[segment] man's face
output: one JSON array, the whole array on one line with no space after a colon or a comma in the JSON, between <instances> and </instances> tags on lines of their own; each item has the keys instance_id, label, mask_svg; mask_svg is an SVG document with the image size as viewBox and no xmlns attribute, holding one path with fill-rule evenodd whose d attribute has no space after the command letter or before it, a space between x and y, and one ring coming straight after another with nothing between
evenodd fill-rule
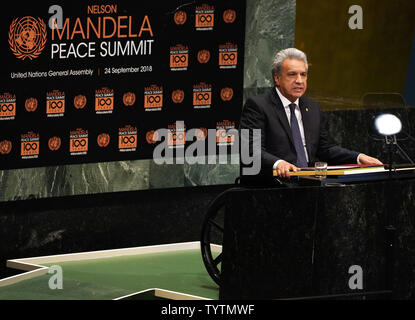
<instances>
[{"instance_id":1,"label":"man's face","mask_svg":"<svg viewBox=\"0 0 415 320\"><path fill-rule=\"evenodd\" d=\"M282 95L292 102L294 102L304 94L307 88L307 72L305 63L301 60L295 59L286 59L283 61L281 75L274 75L274 79L277 86Z\"/></svg>"}]
</instances>

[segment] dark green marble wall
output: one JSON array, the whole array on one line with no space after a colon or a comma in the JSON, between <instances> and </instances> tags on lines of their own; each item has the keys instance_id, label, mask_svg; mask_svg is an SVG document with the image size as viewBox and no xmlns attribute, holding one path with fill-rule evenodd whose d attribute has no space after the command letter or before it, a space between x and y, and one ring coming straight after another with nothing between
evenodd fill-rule
<instances>
[{"instance_id":1,"label":"dark green marble wall","mask_svg":"<svg viewBox=\"0 0 415 320\"><path fill-rule=\"evenodd\" d=\"M239 175L239 164L231 164L231 158L224 164L219 164L219 158L214 158L216 164L202 164L190 165L186 164L162 165L157 165L151 160L128 161L77 165L69 165L53 167L0 171L0 201L88 194L176 187L232 184ZM250 94L255 93L258 88L269 86L270 76L269 70L271 58L275 51L294 44L295 8L296 0L247 0L245 76L245 93ZM212 162L211 159L204 159L205 163Z\"/></svg>"}]
</instances>

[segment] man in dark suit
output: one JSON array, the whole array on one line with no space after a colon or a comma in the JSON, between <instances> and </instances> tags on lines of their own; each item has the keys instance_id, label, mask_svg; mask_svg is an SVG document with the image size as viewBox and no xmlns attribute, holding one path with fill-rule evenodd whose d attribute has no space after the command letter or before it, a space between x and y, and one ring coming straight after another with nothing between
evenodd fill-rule
<instances>
[{"instance_id":1,"label":"man in dark suit","mask_svg":"<svg viewBox=\"0 0 415 320\"><path fill-rule=\"evenodd\" d=\"M247 99L241 116L240 129L261 129L260 149L261 153L261 170L257 178L263 181L271 181L274 169L276 169L279 177L289 178L291 171L297 171L304 167L313 166L316 161L324 161L330 164L347 164L354 163L380 165L382 164L378 159L334 145L328 134L324 118L318 104L313 100L303 96L307 88L308 65L306 55L300 50L291 48L280 51L275 55L272 67L272 73L275 85L269 92ZM255 140L250 136L249 141L252 151L252 145L260 142Z\"/></svg>"}]
</instances>

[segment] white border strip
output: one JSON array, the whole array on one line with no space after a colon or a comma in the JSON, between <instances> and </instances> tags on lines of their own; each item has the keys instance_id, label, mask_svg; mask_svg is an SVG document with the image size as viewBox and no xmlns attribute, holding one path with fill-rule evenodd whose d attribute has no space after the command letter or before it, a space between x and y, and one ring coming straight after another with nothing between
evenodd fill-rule
<instances>
[{"instance_id":1,"label":"white border strip","mask_svg":"<svg viewBox=\"0 0 415 320\"><path fill-rule=\"evenodd\" d=\"M20 274L2 279L0 281L0 287L11 285L17 283L21 281L26 280L40 276L46 274L50 268L42 266L38 266L39 268Z\"/></svg>"},{"instance_id":2,"label":"white border strip","mask_svg":"<svg viewBox=\"0 0 415 320\"><path fill-rule=\"evenodd\" d=\"M42 264L75 261L80 261L92 259L97 259L144 254L159 253L163 253L173 251L200 249L200 242L197 241L193 242L179 243L148 246L105 250L95 251L76 253L46 256L26 258L10 260L7 261L7 267L10 263L35 264ZM25 268L20 270L26 270Z\"/></svg>"},{"instance_id":3,"label":"white border strip","mask_svg":"<svg viewBox=\"0 0 415 320\"><path fill-rule=\"evenodd\" d=\"M147 293L152 292L155 297L166 298L166 299L175 300L213 300L208 298L187 294L178 292L164 289L156 288L150 288L152 289L148 289L137 292L127 295L120 297L115 298L112 300L122 300L132 296L143 294L143 293Z\"/></svg>"}]
</instances>

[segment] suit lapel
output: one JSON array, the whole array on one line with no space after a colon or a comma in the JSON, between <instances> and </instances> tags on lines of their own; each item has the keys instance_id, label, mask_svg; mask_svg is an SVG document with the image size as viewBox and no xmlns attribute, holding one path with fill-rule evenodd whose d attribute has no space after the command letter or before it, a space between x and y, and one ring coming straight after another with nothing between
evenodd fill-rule
<instances>
[{"instance_id":1,"label":"suit lapel","mask_svg":"<svg viewBox=\"0 0 415 320\"><path fill-rule=\"evenodd\" d=\"M308 158L311 159L310 156L310 149L309 151L310 145L310 139L312 124L311 114L310 109L309 111L310 106L304 104L303 100L301 97L299 100L299 105L302 116L302 120L303 124L305 139L306 143L306 147L308 155Z\"/></svg>"},{"instance_id":2,"label":"suit lapel","mask_svg":"<svg viewBox=\"0 0 415 320\"><path fill-rule=\"evenodd\" d=\"M282 125L282 126L286 132L289 138L291 143L294 144L290 125L289 124L285 110L281 101L277 93L275 88L271 88L271 98L276 115Z\"/></svg>"}]
</instances>

